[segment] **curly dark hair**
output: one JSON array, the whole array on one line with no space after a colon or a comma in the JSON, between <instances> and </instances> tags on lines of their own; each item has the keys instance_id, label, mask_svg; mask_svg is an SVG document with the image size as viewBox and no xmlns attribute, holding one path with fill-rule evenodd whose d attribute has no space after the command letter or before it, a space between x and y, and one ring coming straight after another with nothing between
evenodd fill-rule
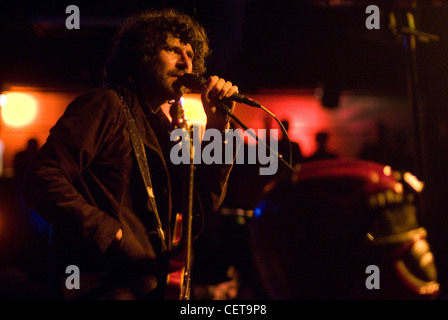
<instances>
[{"instance_id":1,"label":"curly dark hair","mask_svg":"<svg viewBox=\"0 0 448 320\"><path fill-rule=\"evenodd\" d=\"M134 77L141 69L142 64L145 60L149 62L155 57L158 52L166 43L167 38L169 34L179 38L182 42L190 44L194 52L193 67L193 73L198 74L202 74L206 71L205 62L205 58L210 54L209 41L206 32L200 23L189 16L174 9L149 10L130 16L119 29L115 36L113 47L105 66L103 75L105 83L109 85L129 85Z\"/></svg>"}]
</instances>

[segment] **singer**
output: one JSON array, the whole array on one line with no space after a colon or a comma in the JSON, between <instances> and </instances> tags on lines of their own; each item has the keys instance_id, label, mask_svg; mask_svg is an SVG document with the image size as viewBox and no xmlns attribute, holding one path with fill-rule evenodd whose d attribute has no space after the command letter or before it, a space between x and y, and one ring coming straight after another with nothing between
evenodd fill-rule
<instances>
[{"instance_id":1,"label":"singer","mask_svg":"<svg viewBox=\"0 0 448 320\"><path fill-rule=\"evenodd\" d=\"M50 275L51 291L56 299L163 299L167 277L167 269L172 237L174 216L181 208L183 167L171 163L169 154L174 142L170 141L170 132L173 128L162 108L170 101L179 99L187 90L178 80L185 72L200 75L205 72L205 60L209 53L208 37L200 24L187 15L171 9L147 11L130 17L118 31L104 73L104 86L90 90L76 98L51 130L49 137L36 156L28 173L24 193L27 203L51 224L50 247ZM194 204L193 235L197 235L202 226L202 213L216 210L224 198L232 164L197 164L194 176L195 197ZM229 116L216 107L224 102L232 111L236 104L227 98L238 92L238 88L228 81L213 75L201 86L201 96L204 110L207 116L207 126L223 133L229 128ZM138 133L142 138L153 188L146 189L139 167L139 157L133 147L129 116L133 116ZM78 266L80 273L79 289L67 288L65 284L68 276L65 271L69 265ZM155 199L156 209L152 206L148 199ZM160 223L158 228L156 212Z\"/></svg>"}]
</instances>

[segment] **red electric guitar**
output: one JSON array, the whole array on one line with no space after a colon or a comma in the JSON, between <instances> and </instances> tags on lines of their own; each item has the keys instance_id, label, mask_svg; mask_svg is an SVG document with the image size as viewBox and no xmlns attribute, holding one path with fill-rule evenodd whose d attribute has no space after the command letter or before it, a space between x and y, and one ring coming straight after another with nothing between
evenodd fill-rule
<instances>
[{"instance_id":1,"label":"red electric guitar","mask_svg":"<svg viewBox=\"0 0 448 320\"><path fill-rule=\"evenodd\" d=\"M190 161L187 168L188 172L185 176L186 180L184 186L182 212L176 214L174 229L172 235L172 254L169 264L165 294L165 299L170 300L190 300L191 275L192 255L192 229L193 207L193 192L194 168L193 157L194 153L193 142L193 125L189 130L184 115L184 111L180 102L176 100L171 107L170 112L172 119L173 129L181 128L189 131L189 141L183 140L177 143L189 143L190 147Z\"/></svg>"}]
</instances>

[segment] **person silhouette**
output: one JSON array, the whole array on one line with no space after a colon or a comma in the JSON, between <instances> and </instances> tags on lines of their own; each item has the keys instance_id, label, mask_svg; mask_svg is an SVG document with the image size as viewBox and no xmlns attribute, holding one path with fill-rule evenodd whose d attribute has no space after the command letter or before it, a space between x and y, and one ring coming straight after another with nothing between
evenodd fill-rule
<instances>
[{"instance_id":1,"label":"person silhouette","mask_svg":"<svg viewBox=\"0 0 448 320\"><path fill-rule=\"evenodd\" d=\"M313 161L325 159L333 159L338 158L337 154L329 151L327 146L329 137L328 133L324 131L321 131L315 134L316 149L315 152L310 155L310 156L306 158L306 161Z\"/></svg>"},{"instance_id":2,"label":"person silhouette","mask_svg":"<svg viewBox=\"0 0 448 320\"><path fill-rule=\"evenodd\" d=\"M13 163L14 175L21 186L25 175L29 165L39 148L39 141L35 138L28 139L26 148L24 150L17 152L14 158Z\"/></svg>"},{"instance_id":3,"label":"person silhouette","mask_svg":"<svg viewBox=\"0 0 448 320\"><path fill-rule=\"evenodd\" d=\"M377 120L374 129L374 140L365 144L362 148L358 157L363 160L369 160L387 164L401 171L417 171L416 159L408 144L405 136L401 133L392 129L382 120Z\"/></svg>"},{"instance_id":4,"label":"person silhouette","mask_svg":"<svg viewBox=\"0 0 448 320\"><path fill-rule=\"evenodd\" d=\"M14 178L16 182L18 207L24 215L23 217L22 226L25 226L24 221L28 221L29 223L28 227L30 231L39 235L43 235L47 233L49 224L25 203L23 195L23 189L27 172L30 165L40 147L39 142L36 138L33 137L28 139L26 148L16 153L13 162Z\"/></svg>"},{"instance_id":5,"label":"person silhouette","mask_svg":"<svg viewBox=\"0 0 448 320\"><path fill-rule=\"evenodd\" d=\"M291 140L291 166L295 167L295 165L304 161L304 159L301 148L298 142ZM279 152L288 163L290 159L289 140L283 132L281 138L278 143ZM289 135L290 124L289 120L282 120L281 122L285 129Z\"/></svg>"},{"instance_id":6,"label":"person silhouette","mask_svg":"<svg viewBox=\"0 0 448 320\"><path fill-rule=\"evenodd\" d=\"M389 163L391 158L390 135L390 131L387 125L383 121L379 120L375 123L374 132L374 137L372 141L366 143L362 148L359 155L359 159L374 161L382 163Z\"/></svg>"}]
</instances>

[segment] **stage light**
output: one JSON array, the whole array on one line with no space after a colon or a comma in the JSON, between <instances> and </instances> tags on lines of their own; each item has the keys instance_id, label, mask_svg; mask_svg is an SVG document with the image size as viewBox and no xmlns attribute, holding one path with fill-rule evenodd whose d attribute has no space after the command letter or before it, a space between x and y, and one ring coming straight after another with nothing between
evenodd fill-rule
<instances>
[{"instance_id":1,"label":"stage light","mask_svg":"<svg viewBox=\"0 0 448 320\"><path fill-rule=\"evenodd\" d=\"M186 117L188 122L193 123L201 122L201 125L205 125L207 120L207 118L203 109L202 102L200 96L196 94L188 94L190 95L185 95L182 99L182 104L184 108Z\"/></svg>"},{"instance_id":2,"label":"stage light","mask_svg":"<svg viewBox=\"0 0 448 320\"><path fill-rule=\"evenodd\" d=\"M383 169L383 174L387 176L390 176L392 173L392 168L389 166L385 166Z\"/></svg>"},{"instance_id":3,"label":"stage light","mask_svg":"<svg viewBox=\"0 0 448 320\"><path fill-rule=\"evenodd\" d=\"M1 95L0 99L1 113L3 121L6 125L17 128L22 127L28 125L34 121L37 115L38 109L38 103L36 99L31 95L26 93L16 92L8 92Z\"/></svg>"},{"instance_id":4,"label":"stage light","mask_svg":"<svg viewBox=\"0 0 448 320\"><path fill-rule=\"evenodd\" d=\"M403 176L404 179L415 191L420 192L422 191L424 187L424 183L422 182L415 176L409 172L405 172Z\"/></svg>"},{"instance_id":5,"label":"stage light","mask_svg":"<svg viewBox=\"0 0 448 320\"><path fill-rule=\"evenodd\" d=\"M198 126L200 127L200 137L202 137L206 126L207 118L203 108L201 98L199 94L186 94L182 99L181 103L185 112L185 116L188 124Z\"/></svg>"},{"instance_id":6,"label":"stage light","mask_svg":"<svg viewBox=\"0 0 448 320\"><path fill-rule=\"evenodd\" d=\"M1 94L0 97L0 107L4 107L6 105L6 101L7 99L5 94Z\"/></svg>"}]
</instances>

